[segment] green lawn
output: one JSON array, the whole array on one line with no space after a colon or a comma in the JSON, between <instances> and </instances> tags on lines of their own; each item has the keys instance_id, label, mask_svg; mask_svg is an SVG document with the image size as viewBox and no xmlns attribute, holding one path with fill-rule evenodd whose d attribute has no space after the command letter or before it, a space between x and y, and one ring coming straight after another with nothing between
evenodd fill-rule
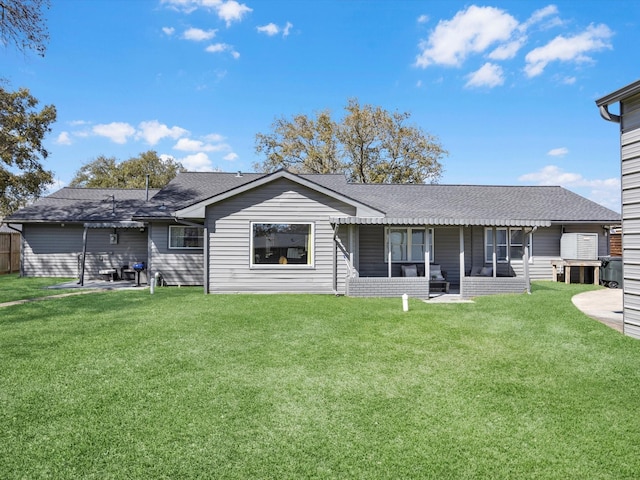
<instances>
[{"instance_id":1,"label":"green lawn","mask_svg":"<svg viewBox=\"0 0 640 480\"><path fill-rule=\"evenodd\" d=\"M409 312L403 313L400 299L364 299L303 295L202 295L200 288L158 288L152 297L148 291L122 291L70 297L0 309L0 478L243 478L258 479L344 478L636 479L640 470L640 423L636 415L640 394L640 343L586 317L571 304L571 296L594 286L535 283L532 295L481 297L473 304L428 304L411 299Z\"/></svg>"},{"instance_id":2,"label":"green lawn","mask_svg":"<svg viewBox=\"0 0 640 480\"><path fill-rule=\"evenodd\" d=\"M58 289L54 290L48 289L46 287L73 280L74 279L36 277L22 278L17 274L10 274L8 275L0 275L0 303L26 299L36 298L64 293L78 290L62 289Z\"/></svg>"}]
</instances>

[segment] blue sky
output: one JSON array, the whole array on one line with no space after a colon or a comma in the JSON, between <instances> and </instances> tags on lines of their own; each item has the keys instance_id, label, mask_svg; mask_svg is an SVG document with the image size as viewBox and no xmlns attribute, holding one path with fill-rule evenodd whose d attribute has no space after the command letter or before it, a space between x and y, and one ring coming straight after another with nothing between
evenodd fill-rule
<instances>
[{"instance_id":1,"label":"blue sky","mask_svg":"<svg viewBox=\"0 0 640 480\"><path fill-rule=\"evenodd\" d=\"M43 104L55 104L59 117L45 143L51 153L45 165L56 173L57 186L65 186L81 166L102 154L124 160L151 149L180 161L190 170L251 171L253 163L262 159L255 154L255 133L268 133L275 118L329 109L339 119L349 98L357 97L361 103L411 113L411 122L438 138L448 151L440 184L560 185L618 211L620 202L619 127L600 119L594 100L640 78L640 2L616 0L539 2L526 0L485 2L417 0L369 1L345 0L53 0L47 15L50 40L44 59L5 48L0 53L9 88L27 87Z\"/></svg>"}]
</instances>

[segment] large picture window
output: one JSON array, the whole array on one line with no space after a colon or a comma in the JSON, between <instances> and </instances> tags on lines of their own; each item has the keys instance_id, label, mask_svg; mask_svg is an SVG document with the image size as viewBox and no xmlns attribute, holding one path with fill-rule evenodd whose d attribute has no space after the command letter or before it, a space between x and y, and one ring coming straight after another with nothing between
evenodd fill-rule
<instances>
[{"instance_id":1,"label":"large picture window","mask_svg":"<svg viewBox=\"0 0 640 480\"><path fill-rule=\"evenodd\" d=\"M180 226L169 226L169 249L202 249L204 244L204 229L200 227Z\"/></svg>"},{"instance_id":2,"label":"large picture window","mask_svg":"<svg viewBox=\"0 0 640 480\"><path fill-rule=\"evenodd\" d=\"M393 227L386 229L385 250L385 260L386 262L390 251L392 263L415 262L425 262L425 251L429 250L430 254L429 262L433 262L433 229L418 228L410 227Z\"/></svg>"},{"instance_id":3,"label":"large picture window","mask_svg":"<svg viewBox=\"0 0 640 480\"><path fill-rule=\"evenodd\" d=\"M312 265L313 237L313 224L309 223L252 223L252 230L251 261L253 265Z\"/></svg>"},{"instance_id":4,"label":"large picture window","mask_svg":"<svg viewBox=\"0 0 640 480\"><path fill-rule=\"evenodd\" d=\"M531 247L530 236L524 234L525 244L523 241L523 233L522 229L518 229L496 228L496 256L499 263L504 263L510 260L521 260L524 253L524 245ZM493 228L485 228L485 263L491 263L493 254Z\"/></svg>"}]
</instances>

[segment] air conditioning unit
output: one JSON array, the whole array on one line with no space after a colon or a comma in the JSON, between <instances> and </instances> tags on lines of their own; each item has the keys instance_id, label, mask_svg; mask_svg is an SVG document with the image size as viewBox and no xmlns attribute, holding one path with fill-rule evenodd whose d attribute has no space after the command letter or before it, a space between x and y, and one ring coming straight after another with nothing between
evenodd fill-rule
<instances>
[{"instance_id":1,"label":"air conditioning unit","mask_svg":"<svg viewBox=\"0 0 640 480\"><path fill-rule=\"evenodd\" d=\"M575 260L598 260L598 233L564 233L561 238L561 255L562 259Z\"/></svg>"}]
</instances>

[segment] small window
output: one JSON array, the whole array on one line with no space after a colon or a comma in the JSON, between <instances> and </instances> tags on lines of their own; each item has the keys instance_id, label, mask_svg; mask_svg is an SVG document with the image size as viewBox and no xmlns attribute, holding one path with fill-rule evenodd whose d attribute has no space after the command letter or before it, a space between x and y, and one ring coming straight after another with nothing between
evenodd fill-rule
<instances>
[{"instance_id":1,"label":"small window","mask_svg":"<svg viewBox=\"0 0 640 480\"><path fill-rule=\"evenodd\" d=\"M279 266L298 265L312 266L313 223L252 223L251 264L256 266L263 265Z\"/></svg>"},{"instance_id":2,"label":"small window","mask_svg":"<svg viewBox=\"0 0 640 480\"><path fill-rule=\"evenodd\" d=\"M180 226L169 226L169 249L202 249L204 244L204 228L200 227Z\"/></svg>"},{"instance_id":3,"label":"small window","mask_svg":"<svg viewBox=\"0 0 640 480\"><path fill-rule=\"evenodd\" d=\"M504 263L509 260L521 260L524 253L523 230L519 229L496 228L496 255L498 263ZM485 228L485 263L491 263L493 254L493 228ZM525 235L526 242L531 248L530 235Z\"/></svg>"},{"instance_id":4,"label":"small window","mask_svg":"<svg viewBox=\"0 0 640 480\"><path fill-rule=\"evenodd\" d=\"M425 262L425 251L429 250L430 254L430 262L433 262L433 229L402 227L398 228L394 227L386 229L385 250L385 261L388 261L389 251L391 254L391 259L392 263L416 262Z\"/></svg>"}]
</instances>

